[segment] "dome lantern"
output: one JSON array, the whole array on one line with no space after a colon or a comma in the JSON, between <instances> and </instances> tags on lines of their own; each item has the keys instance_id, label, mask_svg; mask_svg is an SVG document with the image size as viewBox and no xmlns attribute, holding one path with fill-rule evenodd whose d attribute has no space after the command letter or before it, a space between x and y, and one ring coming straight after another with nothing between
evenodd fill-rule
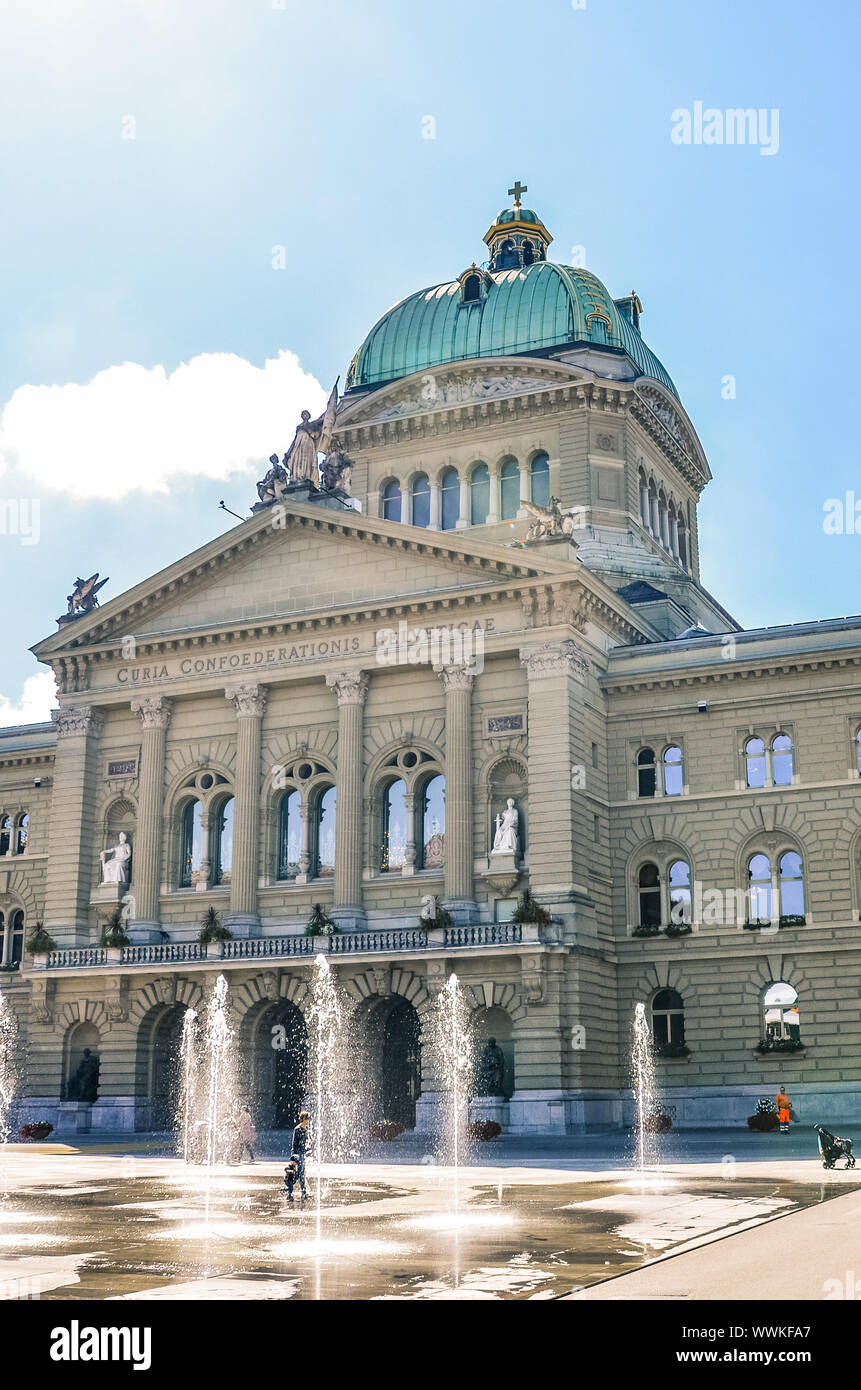
<instances>
[{"instance_id":1,"label":"dome lantern","mask_svg":"<svg viewBox=\"0 0 861 1390\"><path fill-rule=\"evenodd\" d=\"M534 211L521 205L521 195L529 189L518 180L508 191L514 198L514 209L506 208L501 211L483 239L490 250L490 272L520 268L546 259L547 250L553 238Z\"/></svg>"}]
</instances>

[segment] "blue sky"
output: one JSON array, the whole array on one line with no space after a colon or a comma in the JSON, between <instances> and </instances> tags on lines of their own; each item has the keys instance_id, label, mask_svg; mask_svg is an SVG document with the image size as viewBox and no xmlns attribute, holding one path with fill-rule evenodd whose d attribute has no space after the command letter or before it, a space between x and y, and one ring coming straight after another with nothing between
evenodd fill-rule
<instances>
[{"instance_id":1,"label":"blue sky","mask_svg":"<svg viewBox=\"0 0 861 1390\"><path fill-rule=\"evenodd\" d=\"M823 533L823 502L861 485L850 418L855 344L854 275L859 233L855 90L861 11L847 4L730 0L715 8L686 0L587 0L582 10L567 0L436 0L432 7L385 0L6 0L0 71L0 176L4 192L0 310L0 498L40 500L39 544L0 534L4 602L0 708L9 723L36 664L26 648L52 630L75 574L108 573L111 597L234 523L216 508L221 497L243 514L254 497L256 461L288 446L300 406L315 407L377 317L405 293L453 276L484 252L481 238L516 177L555 237L550 256L567 262L575 245L616 297L636 289L644 302L643 334L673 375L715 472L700 508L703 581L746 627L841 615L861 609L855 585L861 536ZM779 150L770 156L751 146L673 144L671 113L699 101L707 107L779 109ZM736 399L721 396L724 376L736 378ZM424 117L434 117L436 138L422 139ZM272 268L276 246L284 246L285 269Z\"/></svg>"}]
</instances>

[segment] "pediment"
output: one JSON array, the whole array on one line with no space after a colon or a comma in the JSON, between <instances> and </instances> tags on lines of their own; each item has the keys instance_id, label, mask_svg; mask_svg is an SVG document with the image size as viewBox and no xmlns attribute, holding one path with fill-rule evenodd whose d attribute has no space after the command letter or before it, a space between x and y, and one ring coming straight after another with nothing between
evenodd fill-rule
<instances>
[{"instance_id":1,"label":"pediment","mask_svg":"<svg viewBox=\"0 0 861 1390\"><path fill-rule=\"evenodd\" d=\"M353 611L373 611L404 602L414 605L448 595L455 604L459 594L484 591L543 576L570 577L571 565L477 540L437 533L298 502L284 512L262 512L181 561L37 644L32 650L42 660L95 648L110 650L129 634L145 642L250 625L260 626Z\"/></svg>"},{"instance_id":2,"label":"pediment","mask_svg":"<svg viewBox=\"0 0 861 1390\"><path fill-rule=\"evenodd\" d=\"M583 373L568 366L539 363L524 358L483 358L467 364L462 363L426 370L380 388L353 401L347 398L339 409L337 424L341 430L358 426L381 424L393 419L403 418L552 389L583 378Z\"/></svg>"}]
</instances>

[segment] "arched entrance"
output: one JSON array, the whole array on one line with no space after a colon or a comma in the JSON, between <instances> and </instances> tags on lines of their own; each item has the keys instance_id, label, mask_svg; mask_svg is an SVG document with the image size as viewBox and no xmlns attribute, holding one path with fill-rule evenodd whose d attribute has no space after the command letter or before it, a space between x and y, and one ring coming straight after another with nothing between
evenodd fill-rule
<instances>
[{"instance_id":1,"label":"arched entrance","mask_svg":"<svg viewBox=\"0 0 861 1390\"><path fill-rule=\"evenodd\" d=\"M264 1007L251 1022L250 1054L252 1061L251 1089L253 1114L262 1128L285 1129L295 1127L306 1091L307 1081L307 1031L304 1018L297 1006L285 999Z\"/></svg>"},{"instance_id":2,"label":"arched entrance","mask_svg":"<svg viewBox=\"0 0 861 1390\"><path fill-rule=\"evenodd\" d=\"M399 1123L410 1130L416 1126L416 1102L421 1092L421 1028L418 1014L408 1000L398 995L370 1001L359 1039L365 1058L363 1086L368 1101L368 1117L371 1122L383 1119Z\"/></svg>"},{"instance_id":3,"label":"arched entrance","mask_svg":"<svg viewBox=\"0 0 861 1390\"><path fill-rule=\"evenodd\" d=\"M174 1125L179 1098L180 1054L183 1025L186 1009L184 1005L165 1006L154 1021L152 1033L149 1094L151 1106L151 1127L158 1131L171 1130Z\"/></svg>"}]
</instances>

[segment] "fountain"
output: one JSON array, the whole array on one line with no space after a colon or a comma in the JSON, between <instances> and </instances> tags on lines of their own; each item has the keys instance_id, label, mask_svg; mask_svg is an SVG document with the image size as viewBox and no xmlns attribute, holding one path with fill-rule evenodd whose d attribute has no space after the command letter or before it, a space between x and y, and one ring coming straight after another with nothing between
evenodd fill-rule
<instances>
[{"instance_id":1,"label":"fountain","mask_svg":"<svg viewBox=\"0 0 861 1390\"><path fill-rule=\"evenodd\" d=\"M633 1027L634 1038L631 1059L632 1086L636 1107L636 1157L637 1169L641 1185L645 1185L647 1170L657 1165L657 1146L649 1123L654 1112L655 1096L654 1063L652 1058L650 1032L646 1016L646 1005L638 1001L636 1005Z\"/></svg>"},{"instance_id":2,"label":"fountain","mask_svg":"<svg viewBox=\"0 0 861 1390\"><path fill-rule=\"evenodd\" d=\"M7 1145L12 1126L17 1078L17 1021L1 990L0 993L0 1145Z\"/></svg>"},{"instance_id":3,"label":"fountain","mask_svg":"<svg viewBox=\"0 0 861 1390\"><path fill-rule=\"evenodd\" d=\"M453 1170L453 1215L455 1228L460 1221L460 1169L467 1152L467 1132L469 1093L473 1076L473 1044L470 1011L456 974L452 974L437 996L433 1018L432 1047L437 1078L444 1091L440 1129L441 1160L449 1163Z\"/></svg>"},{"instance_id":4,"label":"fountain","mask_svg":"<svg viewBox=\"0 0 861 1390\"><path fill-rule=\"evenodd\" d=\"M197 1012L192 1008L188 1008L184 1016L179 1055L179 1076L178 1099L175 1120L179 1151L186 1162L191 1162L195 1156L193 1149L196 1091L198 1068L199 1025Z\"/></svg>"},{"instance_id":5,"label":"fountain","mask_svg":"<svg viewBox=\"0 0 861 1390\"><path fill-rule=\"evenodd\" d=\"M316 1188L317 1237L320 1238L321 1210L324 1188L322 1173L324 1157L331 1163L357 1157L354 1119L355 1099L348 1096L344 1086L350 1073L347 1043L347 1011L325 955L319 954L315 959L308 1016L309 1075L312 1085L312 1120L317 1177Z\"/></svg>"}]
</instances>

